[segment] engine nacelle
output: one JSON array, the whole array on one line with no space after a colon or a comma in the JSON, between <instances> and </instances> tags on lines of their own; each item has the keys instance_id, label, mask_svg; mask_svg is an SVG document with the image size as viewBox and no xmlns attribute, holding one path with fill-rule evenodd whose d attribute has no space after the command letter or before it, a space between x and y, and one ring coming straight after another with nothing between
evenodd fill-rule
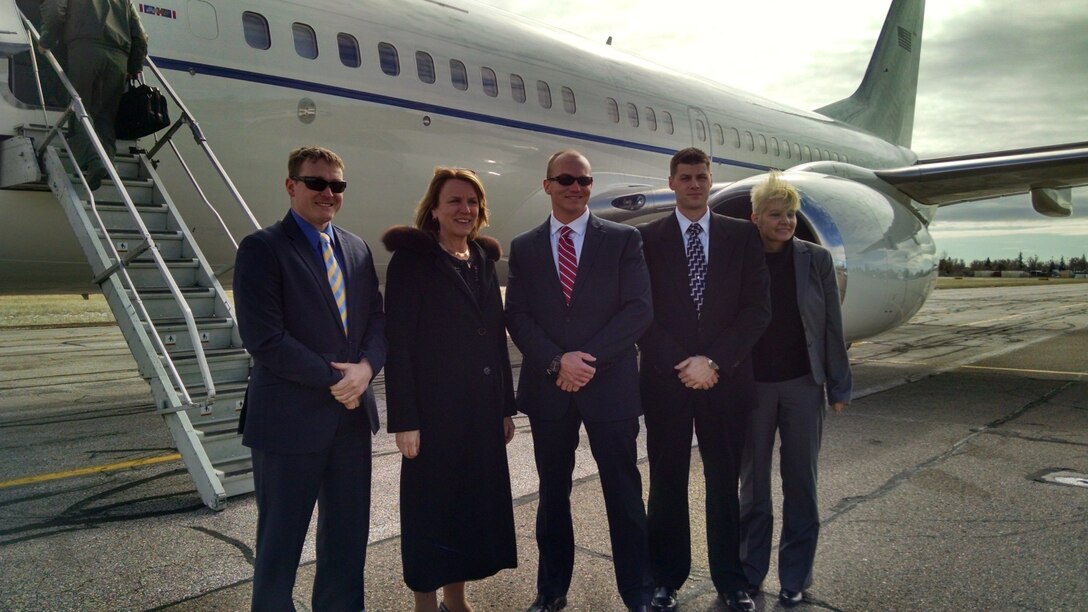
<instances>
[{"instance_id":1,"label":"engine nacelle","mask_svg":"<svg viewBox=\"0 0 1088 612\"><path fill-rule=\"evenodd\" d=\"M797 237L822 245L831 252L836 267L843 304L845 335L848 342L870 337L902 324L917 312L936 285L938 257L923 216L907 202L903 202L869 185L881 186L881 181L867 169L835 163L834 175L802 169L783 173L783 178L798 189L802 198ZM730 216L748 219L751 213L750 191L767 177L762 174L736 181L709 198L712 210Z\"/></svg>"}]
</instances>

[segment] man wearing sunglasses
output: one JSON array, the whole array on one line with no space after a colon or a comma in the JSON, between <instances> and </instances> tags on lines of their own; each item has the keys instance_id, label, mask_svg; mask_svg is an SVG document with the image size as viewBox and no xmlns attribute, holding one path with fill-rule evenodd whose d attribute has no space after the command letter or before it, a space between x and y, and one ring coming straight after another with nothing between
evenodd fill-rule
<instances>
[{"instance_id":1,"label":"man wearing sunglasses","mask_svg":"<svg viewBox=\"0 0 1088 612\"><path fill-rule=\"evenodd\" d=\"M343 161L336 153L321 147L304 147L291 152L285 184L291 207L284 219L245 238L238 251L234 276L234 295L240 334L254 362L240 422L245 446L251 447L258 513L252 606L253 610L293 610L292 587L314 505L318 503L317 560L311 607L316 610L360 610L364 608L363 575L369 526L371 471L371 435L378 430L378 416L370 380L384 365L386 350L383 307L370 249L362 239L331 224L344 201Z\"/></svg>"},{"instance_id":2,"label":"man wearing sunglasses","mask_svg":"<svg viewBox=\"0 0 1088 612\"><path fill-rule=\"evenodd\" d=\"M743 612L756 610L740 562L738 478L747 416L755 404L755 390L750 353L771 318L768 273L758 232L752 224L713 213L707 208L712 179L709 156L695 147L677 151L670 163L669 187L676 193L676 213L640 226L653 292L654 321L641 340L641 382L645 413L650 479L648 507L651 566L656 588L653 604L657 611L677 608L677 591L688 578L691 566L688 484L694 429L704 467L709 568L713 584L728 609Z\"/></svg>"},{"instance_id":3,"label":"man wearing sunglasses","mask_svg":"<svg viewBox=\"0 0 1088 612\"><path fill-rule=\"evenodd\" d=\"M536 531L539 554L537 597L528 610L532 612L551 612L565 607L574 565L574 541L570 502L575 453L583 424L599 471L607 512L617 584L625 605L632 610L647 610L653 592L648 567L646 519L636 446L641 411L635 344L652 320L649 280L637 229L600 219L590 213L587 206L593 181L588 160L575 150L564 150L549 159L543 187L551 202L551 213L544 223L512 240L506 302L510 335L524 356L517 391L518 409L529 417L540 484Z\"/></svg>"}]
</instances>

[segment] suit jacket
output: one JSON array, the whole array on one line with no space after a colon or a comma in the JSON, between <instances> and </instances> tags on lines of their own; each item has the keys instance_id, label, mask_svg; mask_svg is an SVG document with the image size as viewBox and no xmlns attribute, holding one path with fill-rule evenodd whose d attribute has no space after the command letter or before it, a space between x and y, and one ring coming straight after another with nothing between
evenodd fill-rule
<instances>
[{"instance_id":1,"label":"suit jacket","mask_svg":"<svg viewBox=\"0 0 1088 612\"><path fill-rule=\"evenodd\" d=\"M245 446L281 453L315 452L329 446L343 417L363 435L377 431L379 424L373 390L369 387L361 399L360 409L348 410L330 394L329 388L343 377L329 362L357 362L366 357L376 375L384 365L386 352L383 306L371 252L364 240L335 226L334 233L343 257L343 273L347 289L349 335L345 335L324 267L290 212L282 221L245 237L237 253L233 288L240 336L254 361L240 424Z\"/></svg>"},{"instance_id":2,"label":"suit jacket","mask_svg":"<svg viewBox=\"0 0 1088 612\"><path fill-rule=\"evenodd\" d=\"M806 337L807 353L813 379L818 384L825 385L828 403L849 402L852 389L852 377L844 337L839 291L832 259L829 251L819 245L793 238L793 255L798 305Z\"/></svg>"},{"instance_id":3,"label":"suit jacket","mask_svg":"<svg viewBox=\"0 0 1088 612\"><path fill-rule=\"evenodd\" d=\"M728 401L732 395L728 382L752 381L750 351L771 319L769 276L758 232L753 224L712 213L710 219L708 262L702 314L698 317L690 294L685 243L675 213L639 227L644 243L644 251L650 273L655 316L652 324L640 341L643 383L659 384L663 378L675 381L676 389L683 388L674 369L676 364L693 355L705 355L720 365L720 382L708 391L712 399Z\"/></svg>"},{"instance_id":4,"label":"suit jacket","mask_svg":"<svg viewBox=\"0 0 1088 612\"><path fill-rule=\"evenodd\" d=\"M532 417L552 420L562 418L573 401L584 421L608 421L635 417L641 414L635 343L653 319L650 286L639 234L634 228L589 216L570 306L565 303L553 256L550 238L550 219L540 226L514 238L511 245L506 301L507 325L512 338L523 356L517 392L517 403L520 411ZM595 377L579 391L572 393L562 391L546 371L553 358L568 351L583 351L597 357Z\"/></svg>"}]
</instances>

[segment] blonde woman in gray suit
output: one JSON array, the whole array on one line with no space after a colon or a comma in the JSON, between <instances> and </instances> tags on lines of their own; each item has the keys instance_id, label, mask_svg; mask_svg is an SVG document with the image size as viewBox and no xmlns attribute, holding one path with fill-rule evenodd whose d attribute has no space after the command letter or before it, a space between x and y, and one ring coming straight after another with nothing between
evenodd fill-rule
<instances>
[{"instance_id":1,"label":"blonde woman in gray suit","mask_svg":"<svg viewBox=\"0 0 1088 612\"><path fill-rule=\"evenodd\" d=\"M778 550L779 600L787 606L799 603L812 582L812 570L820 525L816 492L818 460L826 405L840 413L850 401L852 379L844 339L839 293L832 258L826 248L795 238L800 199L797 190L775 173L752 191L752 220L759 230L771 278L772 321L752 351L758 403L751 416L742 462L741 495L741 559L752 593L758 593L769 567L773 517L770 486L770 473L776 430L781 439L780 455L783 492L783 527Z\"/></svg>"}]
</instances>

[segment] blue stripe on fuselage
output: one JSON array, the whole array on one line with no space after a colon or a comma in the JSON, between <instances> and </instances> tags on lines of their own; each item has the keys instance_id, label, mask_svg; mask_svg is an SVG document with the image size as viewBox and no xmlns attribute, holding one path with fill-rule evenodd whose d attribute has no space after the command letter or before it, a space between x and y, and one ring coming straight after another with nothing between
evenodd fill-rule
<instances>
[{"instance_id":1,"label":"blue stripe on fuselage","mask_svg":"<svg viewBox=\"0 0 1088 612\"><path fill-rule=\"evenodd\" d=\"M644 151L672 156L677 150L657 146L505 118L362 91L236 69L153 56L154 61L160 68L196 73L317 93L449 116L489 124ZM767 171L769 167L715 156L713 162L760 171Z\"/></svg>"}]
</instances>

